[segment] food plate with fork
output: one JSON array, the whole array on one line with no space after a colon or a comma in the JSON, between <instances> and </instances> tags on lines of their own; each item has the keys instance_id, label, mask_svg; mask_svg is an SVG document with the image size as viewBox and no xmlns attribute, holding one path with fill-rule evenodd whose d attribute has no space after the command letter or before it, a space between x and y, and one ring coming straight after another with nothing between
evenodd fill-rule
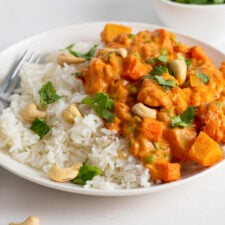
<instances>
[{"instance_id":1,"label":"food plate with fork","mask_svg":"<svg viewBox=\"0 0 225 225\"><path fill-rule=\"evenodd\" d=\"M200 41L175 31L149 24L125 22L100 22L70 26L50 31L30 38L0 53L1 65L1 102L5 107L0 115L0 165L18 176L44 186L63 191L90 195L113 196L140 195L168 189L191 181L216 170L224 163L222 144L224 140L217 123L213 123L212 113L223 118L223 88L224 82L222 74L225 73L224 64L219 65L225 58L223 53ZM9 74L9 79L3 79ZM19 62L19 66L12 62ZM214 129L209 128L214 124Z\"/></svg>"}]
</instances>

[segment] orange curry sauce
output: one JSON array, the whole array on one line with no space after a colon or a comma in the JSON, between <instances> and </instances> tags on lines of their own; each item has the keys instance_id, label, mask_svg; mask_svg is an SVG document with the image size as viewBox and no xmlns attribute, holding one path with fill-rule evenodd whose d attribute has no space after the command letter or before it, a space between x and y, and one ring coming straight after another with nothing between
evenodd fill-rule
<instances>
[{"instance_id":1,"label":"orange curry sauce","mask_svg":"<svg viewBox=\"0 0 225 225\"><path fill-rule=\"evenodd\" d=\"M174 34L163 29L142 31L136 34L132 34L131 27L113 24L106 24L101 36L105 46L97 52L96 56L90 61L88 68L84 73L84 84L87 93L91 95L98 92L107 93L114 102L114 109L113 113L115 117L112 122L105 121L106 127L117 132L125 138L130 152L150 170L152 181L159 180L168 182L180 179L182 163L188 160L193 160L204 166L210 166L222 159L224 154L217 143L225 143L225 88L225 62L219 70L200 46L191 47L177 41ZM196 106L194 120L190 126L176 126L171 128L171 119L182 114L190 106ZM170 69L170 63L175 60L183 60L186 64L185 79L175 76ZM171 80L173 85L166 88L155 79L151 78L155 76L166 81ZM145 107L141 114L134 112L133 107L139 103ZM153 114L145 116L146 107ZM152 71L163 67L168 69L164 71ZM152 72L152 76L146 78ZM199 74L204 74L203 78Z\"/></svg>"}]
</instances>

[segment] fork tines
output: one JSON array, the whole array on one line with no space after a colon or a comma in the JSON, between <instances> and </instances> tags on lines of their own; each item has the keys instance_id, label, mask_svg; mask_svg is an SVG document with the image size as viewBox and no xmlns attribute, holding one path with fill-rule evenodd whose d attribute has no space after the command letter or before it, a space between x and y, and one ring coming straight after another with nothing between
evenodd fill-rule
<instances>
[{"instance_id":1,"label":"fork tines","mask_svg":"<svg viewBox=\"0 0 225 225\"><path fill-rule=\"evenodd\" d=\"M9 70L3 81L0 85L0 114L2 110L2 109L6 107L9 103L9 98L8 98L13 92L19 83L20 82L19 71L21 68L24 62L27 62L32 63L30 62L38 63L40 60L40 56L36 56L33 52L30 52L27 50L23 52L23 53L16 62L15 61ZM2 106L3 104L4 106L4 107Z\"/></svg>"},{"instance_id":2,"label":"fork tines","mask_svg":"<svg viewBox=\"0 0 225 225\"><path fill-rule=\"evenodd\" d=\"M16 63L14 63L10 69L10 70L6 76L3 81L0 85L0 94L6 94L10 95L16 87L20 80L19 76L18 75L20 69L24 62L28 62L37 61L37 58L33 52L28 52L28 50L26 50L19 59Z\"/></svg>"}]
</instances>

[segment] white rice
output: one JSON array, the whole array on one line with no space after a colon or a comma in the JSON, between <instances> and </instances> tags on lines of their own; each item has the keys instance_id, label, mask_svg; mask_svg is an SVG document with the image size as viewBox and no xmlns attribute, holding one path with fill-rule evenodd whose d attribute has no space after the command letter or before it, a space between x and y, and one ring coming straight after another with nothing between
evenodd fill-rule
<instances>
[{"instance_id":1,"label":"white rice","mask_svg":"<svg viewBox=\"0 0 225 225\"><path fill-rule=\"evenodd\" d=\"M56 64L55 60L58 53L54 54L47 58L49 62L45 64L33 64L25 63L20 71L21 81L21 87L18 91L18 94L11 95L11 104L9 108L4 109L0 117L0 149L10 154L12 158L20 162L42 171L46 176L50 167L54 164L66 167L77 161L83 162L88 159L88 163L101 169L102 174L87 182L84 188L111 189L126 189L144 187L148 187L151 185L148 170L143 167L133 156L128 153L125 141L114 132L110 131L105 128L102 120L87 106L79 103L86 96L82 81L71 76L77 69L73 66L66 65L63 68ZM40 101L38 91L47 81L51 81L56 89L58 94L64 97L54 103L48 105L47 110L47 123L51 128L50 132L41 140L37 134L30 130L30 123L23 120L21 113L28 103L32 103L39 104ZM82 118L75 118L75 123L72 125L65 122L62 117L62 111L72 103L77 103L82 115ZM89 45L80 43L75 45L81 50L83 45L86 50Z\"/></svg>"}]
</instances>

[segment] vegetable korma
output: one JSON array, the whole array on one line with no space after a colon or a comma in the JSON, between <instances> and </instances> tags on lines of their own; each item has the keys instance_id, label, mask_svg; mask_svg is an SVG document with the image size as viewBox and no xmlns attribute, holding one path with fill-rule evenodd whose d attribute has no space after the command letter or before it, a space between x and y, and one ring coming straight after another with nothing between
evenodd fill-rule
<instances>
[{"instance_id":1,"label":"vegetable korma","mask_svg":"<svg viewBox=\"0 0 225 225\"><path fill-rule=\"evenodd\" d=\"M105 44L104 48L98 50L97 54L90 62L87 70L82 73L82 77L87 93L91 95L101 94L108 95L114 105L113 110L104 117L106 128L118 131L125 139L130 152L149 169L153 180L160 180L167 182L180 179L182 163L188 160L193 160L204 166L210 166L221 160L223 155L218 143L225 143L225 120L224 91L225 83L224 62L219 70L200 46L188 46L178 41L174 34L163 29L152 31L142 31L136 34L132 33L131 28L114 24L107 24L101 34L102 40Z\"/></svg>"}]
</instances>

